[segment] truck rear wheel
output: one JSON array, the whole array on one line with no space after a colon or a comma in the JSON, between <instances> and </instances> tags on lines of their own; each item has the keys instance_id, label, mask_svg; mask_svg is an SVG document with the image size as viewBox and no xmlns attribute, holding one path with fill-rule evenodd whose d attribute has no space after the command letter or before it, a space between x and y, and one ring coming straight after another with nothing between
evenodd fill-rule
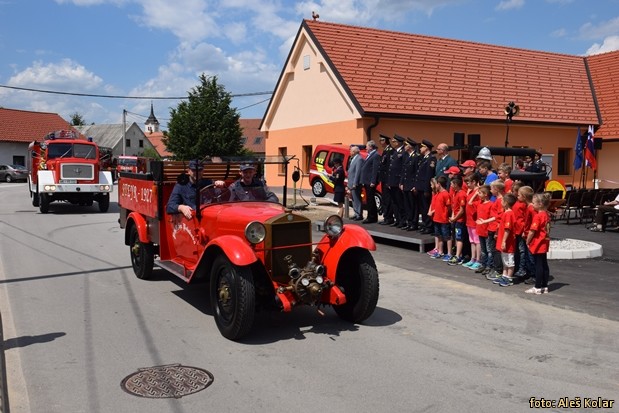
<instances>
[{"instance_id":1,"label":"truck rear wheel","mask_svg":"<svg viewBox=\"0 0 619 413\"><path fill-rule=\"evenodd\" d=\"M44 193L40 193L42 194L39 194L39 206L40 212L45 214L49 212L50 200L48 195Z\"/></svg>"},{"instance_id":2,"label":"truck rear wheel","mask_svg":"<svg viewBox=\"0 0 619 413\"><path fill-rule=\"evenodd\" d=\"M149 279L152 274L154 263L154 255L153 248L151 244L142 243L139 239L137 227L133 224L130 234L130 251L132 267L136 276L140 279Z\"/></svg>"},{"instance_id":3,"label":"truck rear wheel","mask_svg":"<svg viewBox=\"0 0 619 413\"><path fill-rule=\"evenodd\" d=\"M374 311L377 304L379 293L379 280L375 262L369 252L365 251L351 251L347 256L345 262L340 263L336 280L336 284L342 288L346 297L346 304L333 307L340 318L353 323L359 323L371 316Z\"/></svg>"},{"instance_id":4,"label":"truck rear wheel","mask_svg":"<svg viewBox=\"0 0 619 413\"><path fill-rule=\"evenodd\" d=\"M109 194L103 194L98 200L99 211L104 213L108 211L110 202L109 199ZM92 202L91 200L91 204L92 206Z\"/></svg>"},{"instance_id":5,"label":"truck rear wheel","mask_svg":"<svg viewBox=\"0 0 619 413\"><path fill-rule=\"evenodd\" d=\"M238 340L248 333L252 329L255 313L255 291L253 277L249 267L242 267L232 264L225 255L221 255L216 258L213 266L210 279L210 294L211 304L217 327L223 336L231 340Z\"/></svg>"}]
</instances>

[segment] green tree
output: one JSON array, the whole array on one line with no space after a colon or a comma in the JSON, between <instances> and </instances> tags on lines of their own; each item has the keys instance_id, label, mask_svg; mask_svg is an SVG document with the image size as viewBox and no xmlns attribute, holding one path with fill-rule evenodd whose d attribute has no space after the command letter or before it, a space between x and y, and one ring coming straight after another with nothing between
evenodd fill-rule
<instances>
[{"instance_id":1,"label":"green tree","mask_svg":"<svg viewBox=\"0 0 619 413\"><path fill-rule=\"evenodd\" d=\"M142 156L153 159L161 160L161 157L157 151L153 148L152 148L148 147L150 148L145 148L142 154Z\"/></svg>"},{"instance_id":2,"label":"green tree","mask_svg":"<svg viewBox=\"0 0 619 413\"><path fill-rule=\"evenodd\" d=\"M75 113L71 115L71 123L69 123L73 126L83 126L85 125L85 121L82 115L77 112L75 112Z\"/></svg>"},{"instance_id":3,"label":"green tree","mask_svg":"<svg viewBox=\"0 0 619 413\"><path fill-rule=\"evenodd\" d=\"M176 159L201 159L207 156L237 156L245 153L241 140L242 132L239 123L239 115L235 108L230 108L231 97L224 87L217 83L217 77L208 77L203 74L199 78L201 83L189 93L188 100L180 103L176 109L171 109L168 127L168 135L163 137L163 141L168 151L174 154Z\"/></svg>"}]
</instances>

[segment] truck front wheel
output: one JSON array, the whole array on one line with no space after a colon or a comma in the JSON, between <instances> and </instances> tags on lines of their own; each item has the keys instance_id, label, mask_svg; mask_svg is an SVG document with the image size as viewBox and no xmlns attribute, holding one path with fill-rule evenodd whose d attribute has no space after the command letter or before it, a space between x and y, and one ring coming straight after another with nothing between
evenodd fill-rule
<instances>
[{"instance_id":1,"label":"truck front wheel","mask_svg":"<svg viewBox=\"0 0 619 413\"><path fill-rule=\"evenodd\" d=\"M353 323L359 323L371 316L374 311L377 304L379 293L379 280L375 262L369 252L365 251L351 251L346 255L346 260L338 265L338 273L336 279L336 284L342 288L346 297L346 303L342 305L334 306L334 309L340 318Z\"/></svg>"},{"instance_id":2,"label":"truck front wheel","mask_svg":"<svg viewBox=\"0 0 619 413\"><path fill-rule=\"evenodd\" d=\"M31 192L32 201L32 205L35 207L39 207L40 203L40 201L39 194L35 192Z\"/></svg>"},{"instance_id":3,"label":"truck front wheel","mask_svg":"<svg viewBox=\"0 0 619 413\"><path fill-rule=\"evenodd\" d=\"M135 225L131 227L130 240L130 249L131 261L134 272L139 279L149 279L152 274L154 263L154 255L153 248L151 244L142 243L139 239L137 227Z\"/></svg>"},{"instance_id":4,"label":"truck front wheel","mask_svg":"<svg viewBox=\"0 0 619 413\"><path fill-rule=\"evenodd\" d=\"M98 200L99 211L104 213L108 211L110 202L109 198L109 194L103 194ZM91 200L91 204L92 206L92 202Z\"/></svg>"},{"instance_id":5,"label":"truck front wheel","mask_svg":"<svg viewBox=\"0 0 619 413\"><path fill-rule=\"evenodd\" d=\"M39 193L39 206L40 212L44 214L49 212L50 200L49 196L45 193L41 193L40 195Z\"/></svg>"},{"instance_id":6,"label":"truck front wheel","mask_svg":"<svg viewBox=\"0 0 619 413\"><path fill-rule=\"evenodd\" d=\"M217 327L222 335L231 340L238 340L248 333L252 329L255 313L255 289L252 274L248 266L243 267L232 264L223 254L216 258L212 270L210 280L210 294L211 304Z\"/></svg>"}]
</instances>

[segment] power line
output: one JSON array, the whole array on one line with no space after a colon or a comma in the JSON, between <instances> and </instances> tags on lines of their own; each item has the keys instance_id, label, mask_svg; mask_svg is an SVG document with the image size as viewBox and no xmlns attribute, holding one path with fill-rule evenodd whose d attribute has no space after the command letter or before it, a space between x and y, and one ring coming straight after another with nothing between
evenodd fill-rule
<instances>
[{"instance_id":1,"label":"power line","mask_svg":"<svg viewBox=\"0 0 619 413\"><path fill-rule=\"evenodd\" d=\"M186 96L182 97L140 96L129 96L113 95L91 94L72 92L66 92L27 88L4 85L0 85L1 88L32 92L53 94L74 96L87 97L92 97L116 99L132 99L145 100L143 99L152 100L182 100L189 98ZM270 95L274 93L271 91L266 91L262 92L254 92L238 94L231 94L230 97L244 97L251 96Z\"/></svg>"}]
</instances>

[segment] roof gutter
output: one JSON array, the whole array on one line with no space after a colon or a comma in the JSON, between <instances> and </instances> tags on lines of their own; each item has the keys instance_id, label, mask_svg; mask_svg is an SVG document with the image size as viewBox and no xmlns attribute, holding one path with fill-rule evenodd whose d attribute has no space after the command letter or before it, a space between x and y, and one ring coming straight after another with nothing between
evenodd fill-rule
<instances>
[{"instance_id":1,"label":"roof gutter","mask_svg":"<svg viewBox=\"0 0 619 413\"><path fill-rule=\"evenodd\" d=\"M380 120L380 116L376 115L374 117L374 123L369 126L366 131L367 139L367 141L372 140L372 131L378 124Z\"/></svg>"},{"instance_id":2,"label":"roof gutter","mask_svg":"<svg viewBox=\"0 0 619 413\"><path fill-rule=\"evenodd\" d=\"M583 59L586 72L590 87L595 107L596 113L598 118L598 122L600 126L603 124L603 120L601 114L598 100L595 91L595 87L592 79L591 74L589 67L587 58L585 56Z\"/></svg>"}]
</instances>

